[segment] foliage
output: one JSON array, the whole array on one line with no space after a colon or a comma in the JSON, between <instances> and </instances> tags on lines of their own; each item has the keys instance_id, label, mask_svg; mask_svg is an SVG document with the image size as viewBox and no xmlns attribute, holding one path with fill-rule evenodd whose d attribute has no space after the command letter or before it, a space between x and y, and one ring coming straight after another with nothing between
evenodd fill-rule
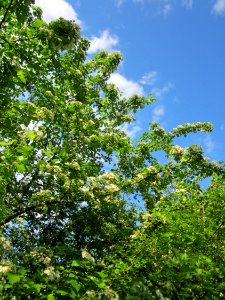
<instances>
[{"instance_id":1,"label":"foliage","mask_svg":"<svg viewBox=\"0 0 225 300\"><path fill-rule=\"evenodd\" d=\"M92 58L87 57L89 41L81 36L78 24L61 18L47 25L41 18L41 10L32 5L34 1L0 0L0 66L0 107L0 224L1 228L0 249L1 260L0 269L0 299L205 299L223 299L225 293L224 230L225 178L224 165L206 159L200 146L194 145L184 149L175 144L173 140L192 132L212 130L210 123L185 124L167 132L156 123L150 124L149 129L134 145L120 126L133 120L135 111L155 101L151 95L147 98L134 95L126 100L115 85L108 83L109 77L117 68L121 60L120 53L100 52ZM155 154L162 150L168 161L163 164L157 160ZM134 203L139 200L144 203L144 210L138 210ZM201 181L210 177L210 184L204 188Z\"/></svg>"}]
</instances>

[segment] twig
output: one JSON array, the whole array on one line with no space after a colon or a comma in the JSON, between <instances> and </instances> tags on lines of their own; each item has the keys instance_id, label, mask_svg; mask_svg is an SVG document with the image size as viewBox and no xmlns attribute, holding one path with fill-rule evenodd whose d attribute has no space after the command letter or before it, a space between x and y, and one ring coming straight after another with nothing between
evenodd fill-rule
<instances>
[{"instance_id":1,"label":"twig","mask_svg":"<svg viewBox=\"0 0 225 300\"><path fill-rule=\"evenodd\" d=\"M212 235L213 237L221 228L221 226L222 228L225 223L225 221L222 221L222 222L217 228Z\"/></svg>"},{"instance_id":2,"label":"twig","mask_svg":"<svg viewBox=\"0 0 225 300\"><path fill-rule=\"evenodd\" d=\"M5 21L7 15L13 3L13 0L11 0L8 7L7 8L3 18L0 23L0 29Z\"/></svg>"}]
</instances>

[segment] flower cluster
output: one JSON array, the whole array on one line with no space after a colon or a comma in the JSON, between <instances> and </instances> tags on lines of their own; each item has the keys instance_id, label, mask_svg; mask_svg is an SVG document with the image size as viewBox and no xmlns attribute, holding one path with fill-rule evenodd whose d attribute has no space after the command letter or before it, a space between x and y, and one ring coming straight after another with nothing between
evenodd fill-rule
<instances>
[{"instance_id":1,"label":"flower cluster","mask_svg":"<svg viewBox=\"0 0 225 300\"><path fill-rule=\"evenodd\" d=\"M81 186L79 190L84 193L88 193L90 191L89 187L85 186L82 187Z\"/></svg>"},{"instance_id":2,"label":"flower cluster","mask_svg":"<svg viewBox=\"0 0 225 300\"><path fill-rule=\"evenodd\" d=\"M107 180L112 181L118 178L118 175L114 174L116 173L111 172L107 172L102 175L101 176L102 179L106 179Z\"/></svg>"},{"instance_id":3,"label":"flower cluster","mask_svg":"<svg viewBox=\"0 0 225 300\"><path fill-rule=\"evenodd\" d=\"M185 153L186 151L185 149L177 145L174 146L173 145L169 152L169 155L172 156L179 156Z\"/></svg>"},{"instance_id":4,"label":"flower cluster","mask_svg":"<svg viewBox=\"0 0 225 300\"><path fill-rule=\"evenodd\" d=\"M43 273L47 275L48 276L50 280L54 280L60 277L60 275L58 271L57 272L53 266L48 266L44 271Z\"/></svg>"},{"instance_id":5,"label":"flower cluster","mask_svg":"<svg viewBox=\"0 0 225 300\"><path fill-rule=\"evenodd\" d=\"M74 161L70 162L72 163L66 163L66 165L72 169L79 171L80 170L80 166L78 162Z\"/></svg>"},{"instance_id":6,"label":"flower cluster","mask_svg":"<svg viewBox=\"0 0 225 300\"><path fill-rule=\"evenodd\" d=\"M154 173L158 171L157 170L154 166L148 166L146 170L146 171L150 173Z\"/></svg>"},{"instance_id":7,"label":"flower cluster","mask_svg":"<svg viewBox=\"0 0 225 300\"><path fill-rule=\"evenodd\" d=\"M116 185L114 184L108 184L110 185L105 186L105 189L110 192L114 192L112 193L117 192L121 189Z\"/></svg>"},{"instance_id":8,"label":"flower cluster","mask_svg":"<svg viewBox=\"0 0 225 300\"><path fill-rule=\"evenodd\" d=\"M6 273L10 271L11 269L11 265L9 261L5 260L3 260L0 265L0 275L2 273Z\"/></svg>"},{"instance_id":9,"label":"flower cluster","mask_svg":"<svg viewBox=\"0 0 225 300\"><path fill-rule=\"evenodd\" d=\"M170 134L171 136L172 137L184 135L185 137L188 133L195 132L200 132L198 131L208 132L212 131L213 127L211 123L207 122L196 122L194 123L187 123L183 125L180 125L173 129Z\"/></svg>"},{"instance_id":10,"label":"flower cluster","mask_svg":"<svg viewBox=\"0 0 225 300\"><path fill-rule=\"evenodd\" d=\"M40 191L35 193L33 196L38 197L50 197L52 194L53 193L49 190L42 190Z\"/></svg>"},{"instance_id":11,"label":"flower cluster","mask_svg":"<svg viewBox=\"0 0 225 300\"><path fill-rule=\"evenodd\" d=\"M40 252L33 250L35 251L31 251L30 254L31 257L36 259L40 262L46 265L50 264L51 260L51 258L47 256Z\"/></svg>"},{"instance_id":12,"label":"flower cluster","mask_svg":"<svg viewBox=\"0 0 225 300\"><path fill-rule=\"evenodd\" d=\"M10 241L4 237L2 237L4 236L0 237L0 247L4 250L9 250L11 248Z\"/></svg>"}]
</instances>

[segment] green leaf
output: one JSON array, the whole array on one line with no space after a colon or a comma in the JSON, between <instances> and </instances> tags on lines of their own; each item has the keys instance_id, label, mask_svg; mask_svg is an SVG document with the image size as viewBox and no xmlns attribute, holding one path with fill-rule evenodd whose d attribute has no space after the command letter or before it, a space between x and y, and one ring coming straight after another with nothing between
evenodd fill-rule
<instances>
[{"instance_id":1,"label":"green leaf","mask_svg":"<svg viewBox=\"0 0 225 300\"><path fill-rule=\"evenodd\" d=\"M41 284L35 284L31 286L34 287L37 291L39 293L41 289L45 287L45 285Z\"/></svg>"},{"instance_id":2,"label":"green leaf","mask_svg":"<svg viewBox=\"0 0 225 300\"><path fill-rule=\"evenodd\" d=\"M43 25L44 24L43 20L39 19L37 19L33 22L32 26L34 27L38 27L37 28Z\"/></svg>"},{"instance_id":3,"label":"green leaf","mask_svg":"<svg viewBox=\"0 0 225 300\"><path fill-rule=\"evenodd\" d=\"M0 146L8 146L13 144L16 140L12 140L7 142L5 141L0 141Z\"/></svg>"},{"instance_id":4,"label":"green leaf","mask_svg":"<svg viewBox=\"0 0 225 300\"><path fill-rule=\"evenodd\" d=\"M69 295L69 293L65 291L61 290L57 290L56 293L61 295L62 296Z\"/></svg>"},{"instance_id":5,"label":"green leaf","mask_svg":"<svg viewBox=\"0 0 225 300\"><path fill-rule=\"evenodd\" d=\"M56 299L53 294L49 294L47 297L48 300L55 300Z\"/></svg>"},{"instance_id":6,"label":"green leaf","mask_svg":"<svg viewBox=\"0 0 225 300\"><path fill-rule=\"evenodd\" d=\"M80 292L79 291L81 287L81 285L75 280L70 280L71 287L72 286L75 290L76 292Z\"/></svg>"},{"instance_id":7,"label":"green leaf","mask_svg":"<svg viewBox=\"0 0 225 300\"><path fill-rule=\"evenodd\" d=\"M16 274L9 272L7 274L8 280L9 278L10 283L16 283L20 281L23 276L23 275Z\"/></svg>"},{"instance_id":8,"label":"green leaf","mask_svg":"<svg viewBox=\"0 0 225 300\"><path fill-rule=\"evenodd\" d=\"M25 165L20 163L21 164L17 164L16 167L18 171L22 173L25 169Z\"/></svg>"},{"instance_id":9,"label":"green leaf","mask_svg":"<svg viewBox=\"0 0 225 300\"><path fill-rule=\"evenodd\" d=\"M23 70L19 70L17 73L18 78L24 83L26 83L26 78Z\"/></svg>"},{"instance_id":10,"label":"green leaf","mask_svg":"<svg viewBox=\"0 0 225 300\"><path fill-rule=\"evenodd\" d=\"M71 264L71 266L75 267L79 267L81 265L79 261L77 260L73 260Z\"/></svg>"}]
</instances>

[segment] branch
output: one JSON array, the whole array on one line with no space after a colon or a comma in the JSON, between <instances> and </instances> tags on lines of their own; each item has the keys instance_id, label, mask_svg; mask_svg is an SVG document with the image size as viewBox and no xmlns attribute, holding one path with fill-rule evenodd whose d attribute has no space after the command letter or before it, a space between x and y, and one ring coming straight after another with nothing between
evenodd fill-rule
<instances>
[{"instance_id":1,"label":"branch","mask_svg":"<svg viewBox=\"0 0 225 300\"><path fill-rule=\"evenodd\" d=\"M32 211L37 213L43 210L43 203L36 205L34 204L23 209L18 211L18 210L14 213L6 218L2 221L0 223L0 228L3 227L11 221L15 219L20 216L21 216L26 213L28 213ZM64 206L65 204L59 199L57 199L51 202L46 202L44 203L49 205L48 208L52 205L54 205L56 204L60 206L60 205ZM81 203L83 201L82 199Z\"/></svg>"},{"instance_id":2,"label":"branch","mask_svg":"<svg viewBox=\"0 0 225 300\"><path fill-rule=\"evenodd\" d=\"M13 45L3 36L1 34L0 38L4 41L18 53L21 57L22 58L27 62L29 62L28 58L25 56Z\"/></svg>"},{"instance_id":3,"label":"branch","mask_svg":"<svg viewBox=\"0 0 225 300\"><path fill-rule=\"evenodd\" d=\"M16 212L12 215L8 217L3 221L0 222L0 227L2 227L11 221L20 216L36 208L34 205L32 206L26 208L26 209L19 211Z\"/></svg>"},{"instance_id":4,"label":"branch","mask_svg":"<svg viewBox=\"0 0 225 300\"><path fill-rule=\"evenodd\" d=\"M3 18L0 23L0 28L1 28L6 19L8 13L13 3L13 0L11 0L8 7L7 8Z\"/></svg>"},{"instance_id":5,"label":"branch","mask_svg":"<svg viewBox=\"0 0 225 300\"><path fill-rule=\"evenodd\" d=\"M212 235L213 237L221 228L221 226L222 228L225 223L225 221L222 221L221 223L217 228Z\"/></svg>"}]
</instances>

